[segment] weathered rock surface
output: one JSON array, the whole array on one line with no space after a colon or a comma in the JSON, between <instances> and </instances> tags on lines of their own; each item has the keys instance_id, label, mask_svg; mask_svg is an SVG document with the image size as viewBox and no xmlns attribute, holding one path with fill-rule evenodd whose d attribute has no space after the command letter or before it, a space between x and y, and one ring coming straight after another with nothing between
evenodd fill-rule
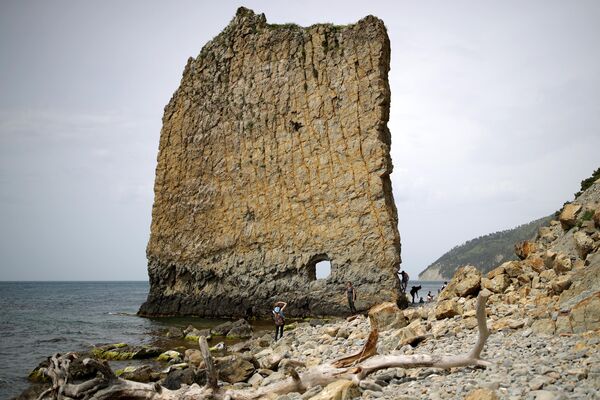
<instances>
[{"instance_id":1,"label":"weathered rock surface","mask_svg":"<svg viewBox=\"0 0 600 400\"><path fill-rule=\"evenodd\" d=\"M165 109L160 141L150 239L147 250L151 288L147 302L140 308L140 315L267 316L273 300L286 299L288 316L347 313L343 284L351 280L360 289L356 308L365 309L384 301L396 301L399 287L397 272L400 262L400 241L391 185L390 133L387 128L390 96L388 81L390 49L384 22L370 15L355 24L340 27L322 23L304 29L293 24L269 25L264 16L241 7L227 28L203 48L198 58L188 60L180 86ZM315 280L315 263L327 259L331 261L331 275L325 280Z\"/></svg>"},{"instance_id":2,"label":"weathered rock surface","mask_svg":"<svg viewBox=\"0 0 600 400\"><path fill-rule=\"evenodd\" d=\"M568 230L576 224L577 213L581 210L581 204L570 203L564 206L559 216L559 220L564 230Z\"/></svg>"},{"instance_id":3,"label":"weathered rock surface","mask_svg":"<svg viewBox=\"0 0 600 400\"><path fill-rule=\"evenodd\" d=\"M381 331L389 329L395 329L404 327L409 323L401 310L400 310L395 303L388 302L372 307L369 311L368 315L372 326Z\"/></svg>"},{"instance_id":4,"label":"weathered rock surface","mask_svg":"<svg viewBox=\"0 0 600 400\"><path fill-rule=\"evenodd\" d=\"M456 271L454 276L446 288L442 291L438 297L438 300L445 300L450 299L456 296L461 297L474 296L479 292L481 284L481 273L475 266L463 266Z\"/></svg>"}]
</instances>

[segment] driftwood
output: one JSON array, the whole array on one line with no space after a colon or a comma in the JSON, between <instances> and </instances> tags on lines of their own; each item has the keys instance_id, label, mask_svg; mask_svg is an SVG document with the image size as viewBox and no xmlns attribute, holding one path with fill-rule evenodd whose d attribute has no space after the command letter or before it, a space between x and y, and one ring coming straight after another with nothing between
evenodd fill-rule
<instances>
[{"instance_id":1,"label":"driftwood","mask_svg":"<svg viewBox=\"0 0 600 400\"><path fill-rule=\"evenodd\" d=\"M331 363L311 367L302 372L292 369L288 371L289 378L261 387L249 389L227 390L216 386L217 376L205 337L201 337L199 343L207 367L208 383L203 388L196 384L189 386L183 385L179 390L170 390L162 387L158 384L145 384L117 378L107 365L91 359L85 359L84 363L96 367L101 376L79 384L70 383L69 368L70 361L74 358L73 354L53 356L46 373L52 380L52 387L42 394L38 399L84 399L97 400L125 398L130 399L154 399L158 400L185 399L252 400L275 394L283 394L293 392L303 392L317 385L323 386L341 379L348 379L358 384L369 375L379 370L387 368L404 368L429 367L445 369L468 366L489 366L490 363L481 359L480 354L489 335L487 326L485 306L490 293L486 289L479 294L477 301L478 339L473 349L466 354L446 356L421 354L413 355L376 355L376 347L378 335L376 330L372 331L362 350L354 355L337 360Z\"/></svg>"}]
</instances>

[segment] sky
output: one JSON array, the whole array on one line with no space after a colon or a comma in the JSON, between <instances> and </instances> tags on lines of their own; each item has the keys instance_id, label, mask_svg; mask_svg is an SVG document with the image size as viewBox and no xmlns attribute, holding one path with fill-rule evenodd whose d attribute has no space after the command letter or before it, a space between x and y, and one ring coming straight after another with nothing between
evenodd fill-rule
<instances>
[{"instance_id":1,"label":"sky","mask_svg":"<svg viewBox=\"0 0 600 400\"><path fill-rule=\"evenodd\" d=\"M187 59L198 55L203 45L219 33L242 5L266 15L268 22L307 25L326 22L348 25L371 13L385 21L391 41L392 59L389 77L392 94L389 127L392 134L392 184L399 217L403 265L412 277L451 248L475 237L520 225L558 210L579 188L579 182L600 166L600 2L594 1L312 1L94 1L0 1L0 280L147 280L145 249L149 237L154 175L163 109L178 86Z\"/></svg>"}]
</instances>

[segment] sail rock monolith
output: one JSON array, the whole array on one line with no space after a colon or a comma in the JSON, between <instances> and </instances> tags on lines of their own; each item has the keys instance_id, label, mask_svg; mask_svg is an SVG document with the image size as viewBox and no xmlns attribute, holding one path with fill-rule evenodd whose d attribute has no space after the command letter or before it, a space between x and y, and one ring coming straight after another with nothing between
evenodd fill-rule
<instances>
[{"instance_id":1,"label":"sail rock monolith","mask_svg":"<svg viewBox=\"0 0 600 400\"><path fill-rule=\"evenodd\" d=\"M287 314L293 316L347 314L345 281L352 281L358 292L358 309L397 299L400 241L391 186L390 134L387 128L390 98L388 79L390 48L384 23L371 15L348 27L322 24L304 28L294 25L269 25L264 17L242 7L224 31L206 45L196 59L189 58L180 85L165 109L160 141L150 239L147 248L150 294L140 310L140 315L267 316L274 300L288 301ZM315 279L315 262L331 260L331 275L325 279Z\"/></svg>"}]
</instances>

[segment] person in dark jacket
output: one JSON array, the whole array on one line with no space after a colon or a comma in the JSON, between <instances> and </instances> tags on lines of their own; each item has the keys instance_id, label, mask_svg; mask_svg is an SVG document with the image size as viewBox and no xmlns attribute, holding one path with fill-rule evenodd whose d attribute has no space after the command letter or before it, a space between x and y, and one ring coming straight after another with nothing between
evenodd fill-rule
<instances>
[{"instance_id":1,"label":"person in dark jacket","mask_svg":"<svg viewBox=\"0 0 600 400\"><path fill-rule=\"evenodd\" d=\"M346 287L346 291L349 307L352 314L356 314L357 312L354 303L356 300L357 294L356 296L356 291L350 281L348 281Z\"/></svg>"}]
</instances>

